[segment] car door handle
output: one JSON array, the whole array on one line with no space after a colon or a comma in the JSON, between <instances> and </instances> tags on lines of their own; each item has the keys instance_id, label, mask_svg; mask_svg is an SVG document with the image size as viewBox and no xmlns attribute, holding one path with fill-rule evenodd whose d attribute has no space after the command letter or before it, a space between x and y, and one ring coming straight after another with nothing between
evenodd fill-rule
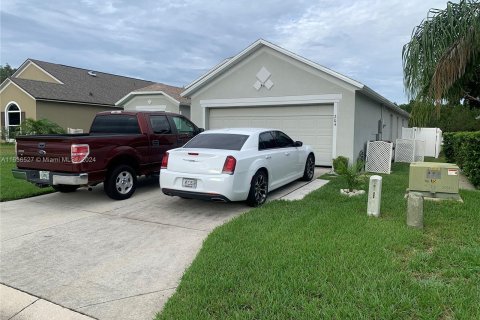
<instances>
[{"instance_id":1,"label":"car door handle","mask_svg":"<svg viewBox=\"0 0 480 320\"><path fill-rule=\"evenodd\" d=\"M271 159L271 156L268 155L264 157L267 159Z\"/></svg>"},{"instance_id":2,"label":"car door handle","mask_svg":"<svg viewBox=\"0 0 480 320\"><path fill-rule=\"evenodd\" d=\"M285 152L285 155L288 156L291 154L289 152Z\"/></svg>"}]
</instances>

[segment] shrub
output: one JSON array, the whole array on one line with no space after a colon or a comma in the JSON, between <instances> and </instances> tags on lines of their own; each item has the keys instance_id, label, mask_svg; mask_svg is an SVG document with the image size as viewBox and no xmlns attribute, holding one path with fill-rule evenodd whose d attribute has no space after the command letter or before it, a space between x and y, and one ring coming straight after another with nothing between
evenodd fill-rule
<instances>
[{"instance_id":1,"label":"shrub","mask_svg":"<svg viewBox=\"0 0 480 320\"><path fill-rule=\"evenodd\" d=\"M473 185L480 188L480 131L475 132L466 132L448 133L444 134L444 144L443 149L448 162L456 163L463 171Z\"/></svg>"},{"instance_id":2,"label":"shrub","mask_svg":"<svg viewBox=\"0 0 480 320\"><path fill-rule=\"evenodd\" d=\"M341 174L341 172L340 171L344 169L342 168L347 168L348 166L349 159L343 156L339 156L333 160L333 168L336 173Z\"/></svg>"},{"instance_id":3,"label":"shrub","mask_svg":"<svg viewBox=\"0 0 480 320\"><path fill-rule=\"evenodd\" d=\"M358 160L355 164L349 166L347 160L346 164L344 161L340 161L338 171L339 175L343 177L347 185L348 191L352 191L362 185L364 181L363 175L361 173L364 165L363 161Z\"/></svg>"},{"instance_id":4,"label":"shrub","mask_svg":"<svg viewBox=\"0 0 480 320\"><path fill-rule=\"evenodd\" d=\"M21 133L24 135L47 134L62 134L67 131L54 122L46 119L35 120L31 119L27 119L21 123Z\"/></svg>"}]
</instances>

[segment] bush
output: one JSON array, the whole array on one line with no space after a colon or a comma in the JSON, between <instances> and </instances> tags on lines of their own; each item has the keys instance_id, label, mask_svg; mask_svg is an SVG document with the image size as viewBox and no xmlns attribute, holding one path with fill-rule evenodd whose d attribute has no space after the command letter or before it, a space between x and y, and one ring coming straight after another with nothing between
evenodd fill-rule
<instances>
[{"instance_id":1,"label":"bush","mask_svg":"<svg viewBox=\"0 0 480 320\"><path fill-rule=\"evenodd\" d=\"M25 135L48 134L64 134L66 131L56 123L46 119L35 120L31 119L27 119L21 123L21 134Z\"/></svg>"},{"instance_id":2,"label":"bush","mask_svg":"<svg viewBox=\"0 0 480 320\"><path fill-rule=\"evenodd\" d=\"M340 171L348 167L348 165L349 159L343 156L339 156L333 160L333 168L336 173L341 174L341 172Z\"/></svg>"},{"instance_id":3,"label":"bush","mask_svg":"<svg viewBox=\"0 0 480 320\"><path fill-rule=\"evenodd\" d=\"M344 161L340 161L338 171L339 175L343 177L347 185L347 187L350 192L360 187L364 183L364 178L361 173L364 165L363 161L358 160L356 163L350 166L348 165L348 161L345 163Z\"/></svg>"},{"instance_id":4,"label":"bush","mask_svg":"<svg viewBox=\"0 0 480 320\"><path fill-rule=\"evenodd\" d=\"M473 185L480 188L480 131L475 132L468 132L446 133L443 135L444 139L444 144L443 149L448 162L456 163L463 171Z\"/></svg>"}]
</instances>

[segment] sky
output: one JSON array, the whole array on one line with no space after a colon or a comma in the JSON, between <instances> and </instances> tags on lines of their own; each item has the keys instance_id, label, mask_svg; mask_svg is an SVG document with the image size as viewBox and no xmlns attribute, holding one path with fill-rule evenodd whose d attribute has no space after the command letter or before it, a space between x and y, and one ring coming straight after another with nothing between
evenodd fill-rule
<instances>
[{"instance_id":1,"label":"sky","mask_svg":"<svg viewBox=\"0 0 480 320\"><path fill-rule=\"evenodd\" d=\"M260 38L264 39L301 56L365 84L393 102L401 104L408 101L404 91L401 54L403 45L409 42L413 29L425 19L430 8L445 9L447 0L371 0L343 1L339 0L283 1L265 0L259 1L201 0L129 0L2 0L0 4L0 63L18 67L28 58L137 78L179 86L187 85L226 58L234 56Z\"/></svg>"}]
</instances>

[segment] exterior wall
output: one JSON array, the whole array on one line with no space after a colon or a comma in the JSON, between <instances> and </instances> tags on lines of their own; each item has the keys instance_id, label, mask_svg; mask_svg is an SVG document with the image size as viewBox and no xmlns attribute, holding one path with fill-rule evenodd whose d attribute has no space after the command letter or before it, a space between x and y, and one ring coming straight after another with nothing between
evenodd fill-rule
<instances>
[{"instance_id":1,"label":"exterior wall","mask_svg":"<svg viewBox=\"0 0 480 320\"><path fill-rule=\"evenodd\" d=\"M185 117L189 119L190 119L191 115L190 108L190 106L181 105L179 109L180 110L180 114L181 114Z\"/></svg>"},{"instance_id":2,"label":"exterior wall","mask_svg":"<svg viewBox=\"0 0 480 320\"><path fill-rule=\"evenodd\" d=\"M135 96L123 104L124 110L135 111L137 106L141 106L150 108L156 106L164 106L166 107L165 111L173 112L175 113L179 113L179 104L175 103L170 99L161 94L154 94L150 95L139 95Z\"/></svg>"},{"instance_id":3,"label":"exterior wall","mask_svg":"<svg viewBox=\"0 0 480 320\"><path fill-rule=\"evenodd\" d=\"M252 54L204 87L191 96L191 119L198 125L208 127L203 120L203 109L200 105L200 100L219 99L252 98L332 94L341 94L343 99L338 103L337 124L337 139L336 154L352 158L354 126L354 103L355 95L353 86L289 57L267 47L263 47ZM256 81L256 75L263 66L272 74L269 79L273 82L273 86L269 91L264 87L257 91L253 86Z\"/></svg>"},{"instance_id":4,"label":"exterior wall","mask_svg":"<svg viewBox=\"0 0 480 320\"><path fill-rule=\"evenodd\" d=\"M4 89L0 94L0 108L2 113L4 112L8 104L13 101L16 102L21 111L25 113L25 118L31 118L36 120L36 101L31 97L21 90L16 86L10 82Z\"/></svg>"},{"instance_id":5,"label":"exterior wall","mask_svg":"<svg viewBox=\"0 0 480 320\"><path fill-rule=\"evenodd\" d=\"M105 111L121 110L123 108L111 107L103 107L87 105L44 101L37 101L37 119L47 119L56 123L66 129L69 128L82 129L86 132L88 132L90 128L93 119L98 112Z\"/></svg>"},{"instance_id":6,"label":"exterior wall","mask_svg":"<svg viewBox=\"0 0 480 320\"><path fill-rule=\"evenodd\" d=\"M58 81L57 81L43 71L38 67L32 64L29 64L17 77L16 75L17 78L33 80L47 82L54 83L58 83Z\"/></svg>"},{"instance_id":7,"label":"exterior wall","mask_svg":"<svg viewBox=\"0 0 480 320\"><path fill-rule=\"evenodd\" d=\"M408 118L388 108L359 92L356 93L355 112L355 127L353 157L351 159L355 160L358 158L360 151L364 150L367 141L376 140L378 132L378 124L379 120L383 120L383 129L379 139L386 141L390 141L395 142L396 139L401 137L402 119L404 120L404 127L408 126Z\"/></svg>"}]
</instances>

